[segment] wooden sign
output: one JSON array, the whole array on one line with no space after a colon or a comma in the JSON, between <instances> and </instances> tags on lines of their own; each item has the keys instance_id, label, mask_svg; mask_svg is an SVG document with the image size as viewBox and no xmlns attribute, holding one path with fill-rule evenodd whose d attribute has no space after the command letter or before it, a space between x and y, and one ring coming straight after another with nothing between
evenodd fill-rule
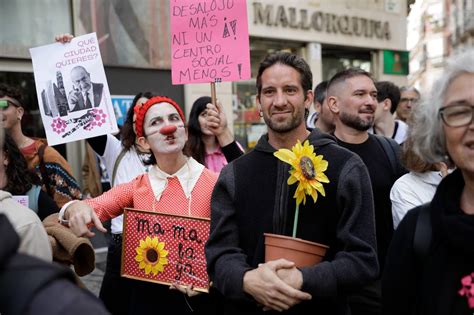
<instances>
[{"instance_id":1,"label":"wooden sign","mask_svg":"<svg viewBox=\"0 0 474 315\"><path fill-rule=\"evenodd\" d=\"M208 292L209 282L206 267L204 248L205 243L209 237L210 223L209 218L197 218L173 215L156 212L152 212L127 208L124 212L124 231L123 236L121 273L123 277L169 285L174 282L185 286L192 284L197 291Z\"/></svg>"}]
</instances>

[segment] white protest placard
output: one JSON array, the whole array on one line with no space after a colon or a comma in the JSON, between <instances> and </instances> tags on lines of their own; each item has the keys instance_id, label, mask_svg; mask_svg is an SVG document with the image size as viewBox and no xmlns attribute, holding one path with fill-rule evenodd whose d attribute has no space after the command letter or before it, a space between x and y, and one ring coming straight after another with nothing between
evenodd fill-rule
<instances>
[{"instance_id":1,"label":"white protest placard","mask_svg":"<svg viewBox=\"0 0 474 315\"><path fill-rule=\"evenodd\" d=\"M249 39L246 0L216 1L174 0L170 2L170 13L172 56L172 84L201 83L247 80L251 77Z\"/></svg>"},{"instance_id":2,"label":"white protest placard","mask_svg":"<svg viewBox=\"0 0 474 315\"><path fill-rule=\"evenodd\" d=\"M33 65L35 81L41 115L49 145L55 145L111 133L117 133L118 129L97 39L96 32L73 38L71 42L66 44L56 43L30 49Z\"/></svg>"}]
</instances>

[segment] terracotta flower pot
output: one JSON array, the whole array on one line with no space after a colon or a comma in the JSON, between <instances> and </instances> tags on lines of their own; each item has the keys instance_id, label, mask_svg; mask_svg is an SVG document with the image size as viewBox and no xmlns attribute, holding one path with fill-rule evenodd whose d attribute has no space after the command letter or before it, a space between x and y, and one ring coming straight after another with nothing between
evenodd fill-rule
<instances>
[{"instance_id":1,"label":"terracotta flower pot","mask_svg":"<svg viewBox=\"0 0 474 315\"><path fill-rule=\"evenodd\" d=\"M264 233L265 239L265 262L282 258L289 260L295 263L297 267L304 267L314 265L321 262L326 253L328 246L293 237L275 234Z\"/></svg>"}]
</instances>

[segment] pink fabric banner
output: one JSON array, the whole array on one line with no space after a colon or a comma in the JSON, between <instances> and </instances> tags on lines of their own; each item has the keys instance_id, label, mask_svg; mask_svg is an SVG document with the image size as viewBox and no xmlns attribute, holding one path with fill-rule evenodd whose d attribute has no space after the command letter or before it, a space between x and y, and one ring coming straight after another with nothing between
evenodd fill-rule
<instances>
[{"instance_id":1,"label":"pink fabric banner","mask_svg":"<svg viewBox=\"0 0 474 315\"><path fill-rule=\"evenodd\" d=\"M172 79L172 84L202 83L245 80L251 78L248 26L246 0L171 0L170 4Z\"/></svg>"}]
</instances>

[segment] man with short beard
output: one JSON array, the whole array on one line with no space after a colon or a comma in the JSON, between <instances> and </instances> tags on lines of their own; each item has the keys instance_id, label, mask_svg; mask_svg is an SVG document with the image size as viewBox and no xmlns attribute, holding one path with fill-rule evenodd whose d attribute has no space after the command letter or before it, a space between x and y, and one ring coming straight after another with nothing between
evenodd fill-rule
<instances>
[{"instance_id":1,"label":"man with short beard","mask_svg":"<svg viewBox=\"0 0 474 315\"><path fill-rule=\"evenodd\" d=\"M375 280L379 273L375 247L374 214L372 193L369 184L369 175L361 159L355 154L340 147L330 135L324 134L318 129L307 131L304 114L313 103L312 74L308 63L299 56L286 52L277 52L267 55L259 67L257 77L257 105L268 128L267 133L261 137L252 151L224 166L212 194L210 235L205 247L208 272L213 288L223 295L223 314L268 314L270 310L293 314L346 315L350 314L346 293ZM265 260L265 233L292 235L295 211L295 185L288 185L290 167L273 154L281 148L290 150L298 142L308 141L329 164L325 174L331 182L324 186L325 195L318 197L316 204L310 201L300 204L296 236L305 240L324 244L330 247L322 263L298 268L290 261L285 259Z\"/></svg>"},{"instance_id":2,"label":"man with short beard","mask_svg":"<svg viewBox=\"0 0 474 315\"><path fill-rule=\"evenodd\" d=\"M374 198L375 220L379 265L382 271L385 258L393 233L393 225L390 196L390 190L393 184L405 171L399 162L399 147L397 143L389 145L395 150L389 153L396 154L397 167L392 167L388 154L379 140L376 136L368 133L368 129L373 125L375 112L377 105L377 90L370 74L364 70L352 68L340 72L334 75L329 82L327 92L328 105L334 116L335 130L333 134L341 146L359 155L368 169L371 181ZM356 292L350 299L352 314L381 314L380 303L380 283L378 279L376 282L360 291ZM387 138L383 140L395 141Z\"/></svg>"}]
</instances>

